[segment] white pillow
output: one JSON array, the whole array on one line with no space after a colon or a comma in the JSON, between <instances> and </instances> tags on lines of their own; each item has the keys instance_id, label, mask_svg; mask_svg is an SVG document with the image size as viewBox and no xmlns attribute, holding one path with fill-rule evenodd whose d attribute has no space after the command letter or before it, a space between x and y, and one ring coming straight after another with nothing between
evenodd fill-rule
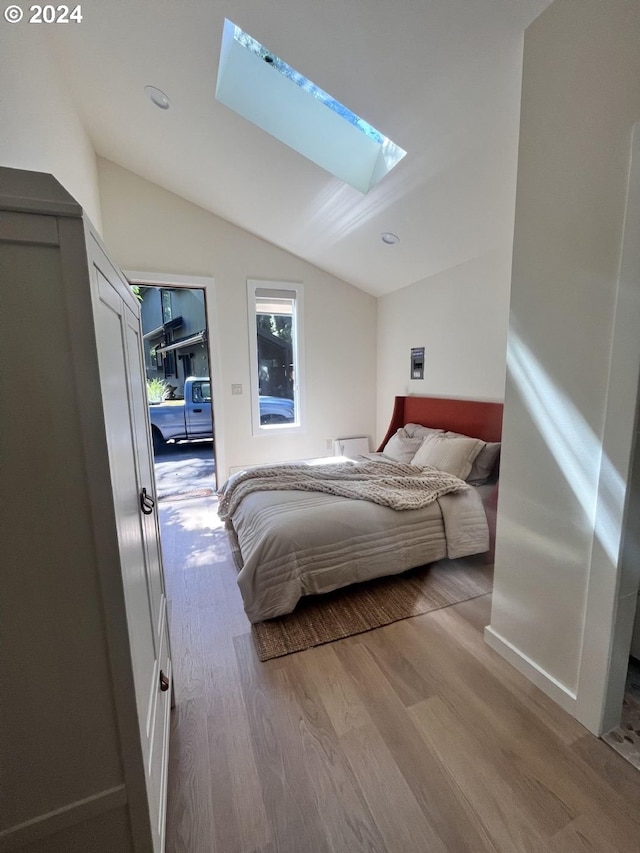
<instances>
[{"instance_id":1,"label":"white pillow","mask_svg":"<svg viewBox=\"0 0 640 853\"><path fill-rule=\"evenodd\" d=\"M418 437L424 438L426 435L445 432L444 430L439 428L433 428L413 423L407 423L403 428L408 436L413 438Z\"/></svg>"},{"instance_id":2,"label":"white pillow","mask_svg":"<svg viewBox=\"0 0 640 853\"><path fill-rule=\"evenodd\" d=\"M501 446L500 442L487 442L474 461L469 475L466 480L473 485L481 485L487 482L493 471Z\"/></svg>"},{"instance_id":3,"label":"white pillow","mask_svg":"<svg viewBox=\"0 0 640 853\"><path fill-rule=\"evenodd\" d=\"M501 448L500 442L484 442L484 445L473 463L472 468L466 480L473 485L480 485L486 483L493 472L497 458ZM444 433L447 438L469 437L463 434L449 431Z\"/></svg>"},{"instance_id":4,"label":"white pillow","mask_svg":"<svg viewBox=\"0 0 640 853\"><path fill-rule=\"evenodd\" d=\"M473 462L486 443L481 440L469 437L460 437L454 438L439 434L432 434L425 437L420 447L411 461L411 465L422 466L430 466L452 474L464 480L469 475Z\"/></svg>"},{"instance_id":5,"label":"white pillow","mask_svg":"<svg viewBox=\"0 0 640 853\"><path fill-rule=\"evenodd\" d=\"M417 437L413 438L408 436L404 428L399 428L395 434L391 437L383 449L382 454L389 459L400 463L409 464L423 441L423 437Z\"/></svg>"}]
</instances>

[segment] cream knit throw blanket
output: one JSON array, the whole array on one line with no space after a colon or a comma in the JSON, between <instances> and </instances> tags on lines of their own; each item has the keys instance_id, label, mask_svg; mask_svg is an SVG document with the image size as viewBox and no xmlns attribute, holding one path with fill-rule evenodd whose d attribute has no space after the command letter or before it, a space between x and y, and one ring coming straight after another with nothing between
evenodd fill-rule
<instances>
[{"instance_id":1,"label":"cream knit throw blanket","mask_svg":"<svg viewBox=\"0 0 640 853\"><path fill-rule=\"evenodd\" d=\"M407 464L369 461L360 463L334 463L317 465L291 464L254 468L233 476L219 492L220 500L218 510L219 517L223 520L230 518L240 502L246 495L265 490L294 490L320 492L337 496L369 501L398 510L418 509L428 505L444 494L455 492L468 488L467 484L455 476L430 467L420 467Z\"/></svg>"}]
</instances>

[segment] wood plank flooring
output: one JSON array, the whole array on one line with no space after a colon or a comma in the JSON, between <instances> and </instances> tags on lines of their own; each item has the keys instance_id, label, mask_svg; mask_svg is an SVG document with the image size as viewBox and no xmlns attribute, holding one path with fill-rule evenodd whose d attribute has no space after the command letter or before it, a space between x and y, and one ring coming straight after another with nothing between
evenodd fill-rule
<instances>
[{"instance_id":1,"label":"wood plank flooring","mask_svg":"<svg viewBox=\"0 0 640 853\"><path fill-rule=\"evenodd\" d=\"M481 633L490 616L490 595L267 663L258 662L235 582L235 572L223 529L216 526L214 502L201 499L167 505L161 510L177 706L172 715L170 754L167 853L497 853L640 853L640 772L588 732L486 646Z\"/></svg>"}]
</instances>

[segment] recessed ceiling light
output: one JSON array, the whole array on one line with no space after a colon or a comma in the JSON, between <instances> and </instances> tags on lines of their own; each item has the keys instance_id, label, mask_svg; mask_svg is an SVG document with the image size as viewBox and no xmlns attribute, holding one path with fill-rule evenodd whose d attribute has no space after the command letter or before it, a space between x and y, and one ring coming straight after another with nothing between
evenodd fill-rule
<instances>
[{"instance_id":1,"label":"recessed ceiling light","mask_svg":"<svg viewBox=\"0 0 640 853\"><path fill-rule=\"evenodd\" d=\"M391 232L385 232L381 234L381 238L383 242L388 245L396 245L399 241L399 237Z\"/></svg>"},{"instance_id":2,"label":"recessed ceiling light","mask_svg":"<svg viewBox=\"0 0 640 853\"><path fill-rule=\"evenodd\" d=\"M156 87L148 85L144 87L144 92L151 101L154 104L161 109L165 110L169 109L171 103L169 98L163 91Z\"/></svg>"}]
</instances>

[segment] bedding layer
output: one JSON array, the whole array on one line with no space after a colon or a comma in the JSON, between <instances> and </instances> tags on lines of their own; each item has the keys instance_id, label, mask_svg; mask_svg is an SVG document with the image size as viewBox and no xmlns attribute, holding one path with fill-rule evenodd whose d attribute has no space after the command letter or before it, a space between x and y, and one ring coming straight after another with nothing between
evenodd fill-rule
<instances>
[{"instance_id":1,"label":"bedding layer","mask_svg":"<svg viewBox=\"0 0 640 853\"><path fill-rule=\"evenodd\" d=\"M260 491L245 495L232 512L230 520L237 536L243 565L237 577L249 621L256 622L290 613L303 595L327 592L349 584L400 572L446 557L461 557L486 551L489 546L488 528L482 502L476 490L470 487L452 494L444 494L423 508L398 511L369 501L309 491L280 490Z\"/></svg>"},{"instance_id":2,"label":"bedding layer","mask_svg":"<svg viewBox=\"0 0 640 853\"><path fill-rule=\"evenodd\" d=\"M335 463L315 465L308 463L261 466L240 472L232 477L220 492L219 515L223 520L228 519L245 496L260 491L289 490L320 492L337 496L369 501L398 510L416 509L428 505L444 494L465 490L469 487L455 475L429 467L418 467L408 464L391 464L375 460L362 459L362 461L348 460Z\"/></svg>"}]
</instances>

